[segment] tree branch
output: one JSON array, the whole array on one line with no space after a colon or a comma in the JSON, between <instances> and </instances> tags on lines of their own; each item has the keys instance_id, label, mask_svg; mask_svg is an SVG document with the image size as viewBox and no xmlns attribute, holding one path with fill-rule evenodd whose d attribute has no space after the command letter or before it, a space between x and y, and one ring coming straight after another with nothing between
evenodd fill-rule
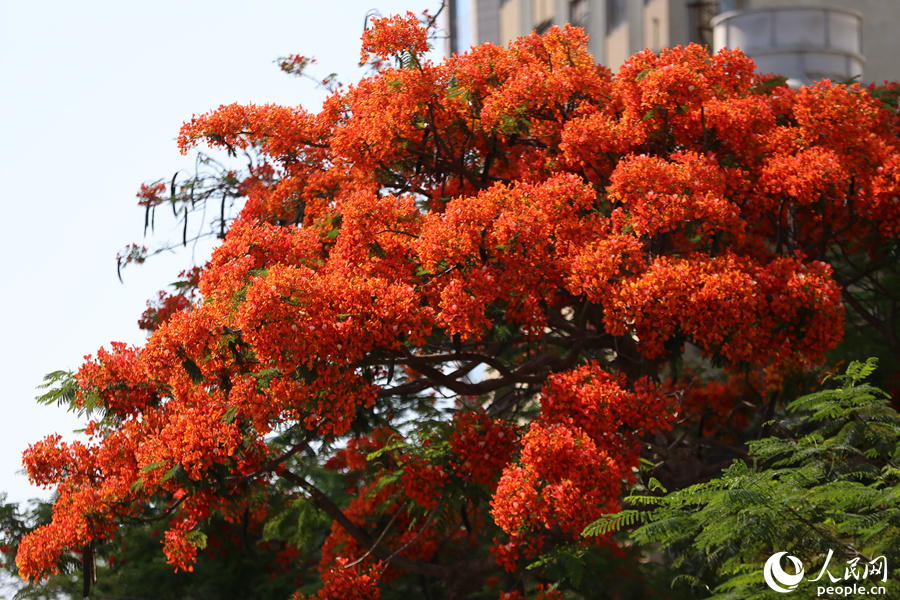
<instances>
[{"instance_id":1,"label":"tree branch","mask_svg":"<svg viewBox=\"0 0 900 600\"><path fill-rule=\"evenodd\" d=\"M342 528L362 546L371 549L371 554L408 572L439 578L450 582L461 579L465 580L483 576L498 569L495 559L491 556L459 562L452 565L441 565L417 561L404 556L396 555L386 548L375 544L368 535L351 521L333 501L317 488L302 477L290 471L284 471L280 475L288 481L300 487L307 492L314 505L334 519Z\"/></svg>"}]
</instances>

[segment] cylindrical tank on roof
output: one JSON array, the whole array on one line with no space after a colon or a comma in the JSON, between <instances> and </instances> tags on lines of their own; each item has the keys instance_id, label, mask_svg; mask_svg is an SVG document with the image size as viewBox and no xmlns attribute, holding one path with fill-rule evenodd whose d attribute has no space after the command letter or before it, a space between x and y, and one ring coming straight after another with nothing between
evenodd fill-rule
<instances>
[{"instance_id":1,"label":"cylindrical tank on roof","mask_svg":"<svg viewBox=\"0 0 900 600\"><path fill-rule=\"evenodd\" d=\"M862 15L855 11L841 8L809 7L774 7L723 13L712 20L714 50L739 48L756 62L759 72L780 74L787 77L789 85L796 87L826 78L838 83L862 76L865 59L862 53Z\"/></svg>"}]
</instances>

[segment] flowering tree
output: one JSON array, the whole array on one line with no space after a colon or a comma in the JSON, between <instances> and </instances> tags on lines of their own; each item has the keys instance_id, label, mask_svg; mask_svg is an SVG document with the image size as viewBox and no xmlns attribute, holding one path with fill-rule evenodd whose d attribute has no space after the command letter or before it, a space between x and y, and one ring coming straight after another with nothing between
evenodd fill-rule
<instances>
[{"instance_id":1,"label":"flowering tree","mask_svg":"<svg viewBox=\"0 0 900 600\"><path fill-rule=\"evenodd\" d=\"M65 399L91 415L84 442L66 443L54 435L28 448L24 460L31 481L58 489L52 522L25 537L16 561L26 579L54 570L61 555L116 536L118 524L168 517L163 550L175 569L191 570L211 520L275 522L299 504L313 506L334 521L318 555L323 598L376 598L394 580L448 597L463 597L492 584L507 598L522 597L502 572L520 572L532 557L574 539L603 513L616 512L623 487L635 479L642 456L656 461L654 474L685 484L704 477L702 455L685 464L669 451L697 439L726 441L772 411L785 376L816 364L842 337L843 293L828 262L842 252L879 258L900 230L900 156L896 115L860 87L823 83L796 91L755 74L753 62L735 50L710 56L698 46L636 54L614 75L588 55L583 31L567 27L513 41L507 48L487 44L436 64L425 59L427 33L410 14L378 20L363 38L363 59L374 63L374 75L329 97L317 115L298 107L229 105L185 122L178 141L183 152L202 142L231 152L252 151L260 158L245 175L226 175L243 204L209 263L186 276L182 292L198 285L195 298L162 303L143 320L154 332L142 348L115 343L88 359L75 375L55 374L48 400ZM707 358L724 380L681 368L685 355ZM165 200L165 186L146 186L141 201L148 209ZM340 494L325 493L336 477Z\"/></svg>"}]
</instances>

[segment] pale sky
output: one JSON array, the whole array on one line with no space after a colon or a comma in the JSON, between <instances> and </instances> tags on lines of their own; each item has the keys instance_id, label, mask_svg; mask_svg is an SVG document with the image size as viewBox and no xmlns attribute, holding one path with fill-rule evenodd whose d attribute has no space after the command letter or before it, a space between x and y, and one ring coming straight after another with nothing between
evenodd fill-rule
<instances>
[{"instance_id":1,"label":"pale sky","mask_svg":"<svg viewBox=\"0 0 900 600\"><path fill-rule=\"evenodd\" d=\"M143 214L134 197L141 183L171 176L192 166L193 158L180 156L174 141L183 120L230 102L297 104L316 110L325 96L312 82L282 74L273 61L293 53L316 57L319 63L311 72L323 76L336 71L344 83L358 79L359 40L367 10L376 8L384 15L438 8L438 0L253 0L156 0L152 2L33 0L0 0L0 113L4 120L0 150L0 199L4 213L0 219L0 408L0 488L11 502L49 496L49 491L30 486L21 471L21 453L29 444L55 432L68 436L83 424L60 408L39 406L33 400L44 375L58 369L77 369L83 357L114 340L140 345L146 337L136 324L148 299L176 279L178 272L192 265L190 249L123 270L124 285L116 277L115 254L127 244L142 241ZM157 239L179 239L170 219L157 228ZM198 248L195 261L203 263L210 249Z\"/></svg>"}]
</instances>

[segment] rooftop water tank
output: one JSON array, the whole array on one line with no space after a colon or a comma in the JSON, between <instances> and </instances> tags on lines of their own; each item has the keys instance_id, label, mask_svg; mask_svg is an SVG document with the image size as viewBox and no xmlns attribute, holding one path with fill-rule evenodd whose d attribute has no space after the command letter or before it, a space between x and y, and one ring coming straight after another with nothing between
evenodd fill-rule
<instances>
[{"instance_id":1,"label":"rooftop water tank","mask_svg":"<svg viewBox=\"0 0 900 600\"><path fill-rule=\"evenodd\" d=\"M796 88L824 78L840 83L856 76L862 77L865 59L862 53L862 16L858 12L841 8L809 7L791 7L774 7L723 13L712 20L714 50L739 48L756 62L759 73L776 73L788 77L788 84Z\"/></svg>"}]
</instances>

